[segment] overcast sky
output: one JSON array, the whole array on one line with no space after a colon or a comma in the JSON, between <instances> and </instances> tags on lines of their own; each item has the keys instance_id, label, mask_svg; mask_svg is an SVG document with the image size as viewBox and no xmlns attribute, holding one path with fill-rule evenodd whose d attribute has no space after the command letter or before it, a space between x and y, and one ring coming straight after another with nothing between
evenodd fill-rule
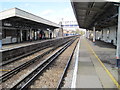
<instances>
[{"instance_id":1,"label":"overcast sky","mask_svg":"<svg viewBox=\"0 0 120 90\"><path fill-rule=\"evenodd\" d=\"M0 2L0 11L6 10L12 8L16 7L31 13L39 16L52 21L58 23L60 23L58 22L62 20L63 17L63 20L67 20L72 21L70 20L74 21L76 20L74 15L70 1L71 0L65 0L65 2L56 1L55 3L55 1L49 2L48 1L42 2L45 0L41 1L38 1L40 2L36 1L34 3L34 0L31 0L27 1L29 0L25 1L27 0L23 1L19 0L19 2L17 1L5 0L5 2L1 1L3 2Z\"/></svg>"}]
</instances>

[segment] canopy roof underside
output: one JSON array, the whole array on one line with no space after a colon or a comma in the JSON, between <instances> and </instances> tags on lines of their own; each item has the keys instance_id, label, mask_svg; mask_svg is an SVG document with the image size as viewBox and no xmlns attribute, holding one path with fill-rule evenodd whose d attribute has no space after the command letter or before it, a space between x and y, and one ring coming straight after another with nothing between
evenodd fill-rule
<instances>
[{"instance_id":1,"label":"canopy roof underside","mask_svg":"<svg viewBox=\"0 0 120 90\"><path fill-rule=\"evenodd\" d=\"M88 29L92 29L94 25L96 28L96 29L100 30L100 29L108 27L117 25L118 21L118 8L117 4L119 3L111 2L74 2L74 0L71 1L73 2L71 2L74 12L75 15L78 22L80 28Z\"/></svg>"}]
</instances>

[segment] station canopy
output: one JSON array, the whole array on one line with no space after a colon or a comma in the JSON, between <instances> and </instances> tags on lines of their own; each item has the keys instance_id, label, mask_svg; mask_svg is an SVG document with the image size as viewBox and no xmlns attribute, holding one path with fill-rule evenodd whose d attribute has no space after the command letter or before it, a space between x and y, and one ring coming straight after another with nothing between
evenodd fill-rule
<instances>
[{"instance_id":1,"label":"station canopy","mask_svg":"<svg viewBox=\"0 0 120 90\"><path fill-rule=\"evenodd\" d=\"M21 28L28 29L32 28L33 29L37 29L41 28L42 30L42 27L47 28L56 29L54 28L58 28L61 26L57 24L48 20L44 19L40 17L30 13L17 8L14 8L0 12L0 22L1 20L3 25L2 28L7 28L11 29L10 28L14 29L19 28L19 29Z\"/></svg>"},{"instance_id":2,"label":"station canopy","mask_svg":"<svg viewBox=\"0 0 120 90\"><path fill-rule=\"evenodd\" d=\"M116 2L104 1L104 0L100 2L100 0L99 1L91 2L91 0L84 1L76 0L71 0L71 2L73 9L75 15L78 22L80 28L82 28L92 30L93 26L95 26L97 30L102 30L100 29L105 28L117 25L118 23L118 4L120 3Z\"/></svg>"}]
</instances>

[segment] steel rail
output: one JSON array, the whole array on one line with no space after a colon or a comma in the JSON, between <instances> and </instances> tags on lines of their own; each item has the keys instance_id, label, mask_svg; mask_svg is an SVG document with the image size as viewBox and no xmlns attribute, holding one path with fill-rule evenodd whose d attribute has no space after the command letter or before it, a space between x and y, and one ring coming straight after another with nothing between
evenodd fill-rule
<instances>
[{"instance_id":1,"label":"steel rail","mask_svg":"<svg viewBox=\"0 0 120 90\"><path fill-rule=\"evenodd\" d=\"M31 55L42 50L47 48L50 47L54 46L52 42L52 44L47 44L49 45L41 48L30 52L19 56L14 58L10 59L7 61L0 63L0 67L4 66L13 62L20 60L20 59L25 57L29 55ZM71 38L70 37L70 39L71 39Z\"/></svg>"},{"instance_id":2,"label":"steel rail","mask_svg":"<svg viewBox=\"0 0 120 90\"><path fill-rule=\"evenodd\" d=\"M63 45L69 41L71 41L71 39L68 40L61 44L51 49L36 57L26 62L21 65L6 73L1 76L0 77L0 81L3 82L4 82L14 75L21 71L22 70L28 67L32 64L33 64L39 59L53 51Z\"/></svg>"},{"instance_id":3,"label":"steel rail","mask_svg":"<svg viewBox=\"0 0 120 90\"><path fill-rule=\"evenodd\" d=\"M78 40L74 48L74 49L71 54L70 57L71 58L69 58L64 70L60 79L57 87L56 90L60 90L63 84L63 81L67 72L70 65L72 59L77 45L79 41Z\"/></svg>"},{"instance_id":4,"label":"steel rail","mask_svg":"<svg viewBox=\"0 0 120 90\"><path fill-rule=\"evenodd\" d=\"M41 75L39 74L43 74L42 73L47 67L48 69L48 67L52 62L56 60L56 59L61 53L62 55L62 51L63 52L73 43L75 39L71 41L66 44L59 50L58 50L52 55L46 59L41 63L40 64L36 69L27 76L14 86L11 90L23 90L27 88L31 85L31 82L32 84L34 80L39 76Z\"/></svg>"},{"instance_id":5,"label":"steel rail","mask_svg":"<svg viewBox=\"0 0 120 90\"><path fill-rule=\"evenodd\" d=\"M49 45L44 47L43 47L39 49L33 51L19 56L11 59L7 61L0 63L0 67L1 67L14 62L20 60L20 59L33 54L47 48L52 46L53 45Z\"/></svg>"}]
</instances>

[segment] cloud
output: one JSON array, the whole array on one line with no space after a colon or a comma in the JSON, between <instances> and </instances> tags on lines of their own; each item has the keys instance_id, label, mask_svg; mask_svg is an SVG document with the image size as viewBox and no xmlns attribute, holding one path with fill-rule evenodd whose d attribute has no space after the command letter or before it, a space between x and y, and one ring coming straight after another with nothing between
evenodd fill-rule
<instances>
[{"instance_id":1,"label":"cloud","mask_svg":"<svg viewBox=\"0 0 120 90\"><path fill-rule=\"evenodd\" d=\"M41 15L44 16L49 15L55 12L53 11L55 10L46 10L42 12Z\"/></svg>"}]
</instances>

